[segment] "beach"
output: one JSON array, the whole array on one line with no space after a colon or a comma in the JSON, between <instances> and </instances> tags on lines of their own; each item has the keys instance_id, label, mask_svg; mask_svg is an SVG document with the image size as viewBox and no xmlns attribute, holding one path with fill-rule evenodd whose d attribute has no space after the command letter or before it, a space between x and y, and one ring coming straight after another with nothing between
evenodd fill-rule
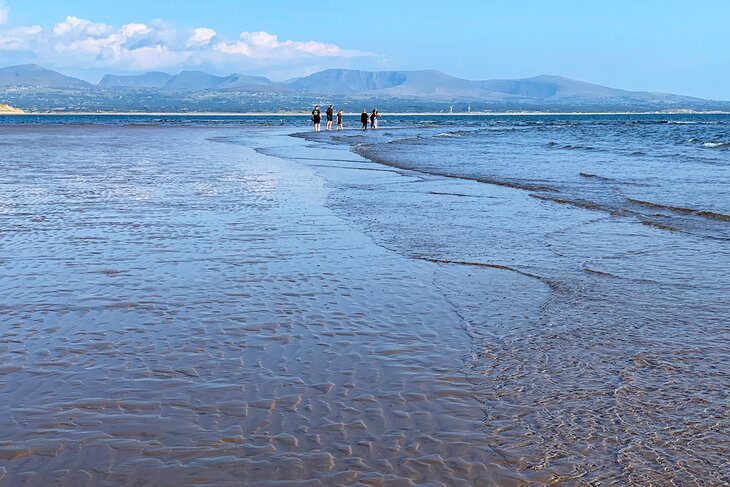
<instances>
[{"instance_id":1,"label":"beach","mask_svg":"<svg viewBox=\"0 0 730 487\"><path fill-rule=\"evenodd\" d=\"M327 484L357 482L405 482L404 478L441 481L510 478L488 464L501 461L480 432L481 405L471 396L462 358L469 345L456 313L432 283L436 266L409 260L383 250L325 209L323 183L306 168L262 156L211 131L90 127L21 131L19 136L52 138L47 151L63 149L77 171L69 175L64 165L42 169L46 189L62 192L33 197L33 218L5 236L3 402L10 412L3 420L2 472L5 484L152 482L165 485L307 479ZM109 147L131 138L139 142L125 160L139 164L114 166L102 158ZM85 154L73 144L86 136L97 140L97 154ZM16 186L19 195L30 190L21 183Z\"/></svg>"},{"instance_id":2,"label":"beach","mask_svg":"<svg viewBox=\"0 0 730 487\"><path fill-rule=\"evenodd\" d=\"M510 121L477 127L479 141L466 123L387 126L380 132L313 133L287 123L280 127L215 124L0 124L0 143L5 153L0 190L0 322L0 431L0 485L136 485L523 485L527 484L724 485L730 481L727 459L729 362L727 209L723 207L726 150L696 134L680 134L700 165L661 181L645 164L671 165L650 151L664 132L653 132L618 156L602 149L620 145L571 120L558 127ZM696 186L675 202L677 176ZM601 119L593 125L628 138L637 125L607 129ZM518 166L510 155L533 154L528 165ZM609 158L637 166L598 165ZM647 125L646 130L675 130L671 125Z\"/></svg>"}]
</instances>

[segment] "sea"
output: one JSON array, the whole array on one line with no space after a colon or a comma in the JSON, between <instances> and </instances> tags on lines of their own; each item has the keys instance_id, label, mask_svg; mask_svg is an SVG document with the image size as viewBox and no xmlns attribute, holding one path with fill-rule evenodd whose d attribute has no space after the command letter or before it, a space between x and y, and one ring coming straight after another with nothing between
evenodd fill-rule
<instances>
[{"instance_id":1,"label":"sea","mask_svg":"<svg viewBox=\"0 0 730 487\"><path fill-rule=\"evenodd\" d=\"M323 180L324 205L335 218L383 251L439 270L428 280L458 317L467 345L459 353L464 387L479 405L476 420L507 474L499 482L564 482L568 484L723 485L730 483L730 123L730 114L510 115L382 115L378 130L360 130L357 116L345 116L345 130L313 133L305 116L189 116L29 115L0 117L0 232L4 233L1 259L14 280L3 279L5 326L20 326L17 311L29 303L46 307L29 294L50 292L56 304L79 292L90 298L95 291L88 281L48 282L42 265L27 273L20 268L36 251L32 238L16 248L9 232L36 227L38 244L59 246L68 229L37 223L55 214L51 202L68 199L63 211L80 212L71 218L77 225L83 215L116 223L102 203L84 204L85 194L115 198L125 191L141 200L159 198L153 210L184 205L186 151L180 144L190 132L216 143L217 151L196 167L189 194L219 195L240 183L258 197L280 183L225 180L216 164L241 147L306 168ZM178 141L173 152L142 153L134 132L111 137L100 148L98 135L105 127L110 133L121 128L158 129L144 143ZM158 304L186 300L186 271L182 268L156 278L175 283L155 292ZM129 240L119 244L198 259L215 254L215 241L193 248L154 249L153 241ZM202 214L179 233L182 240L208 227L203 207L195 206ZM403 286L403 304L393 306L419 307L419 286ZM208 327L193 314L169 312L164 319ZM173 176L180 190L165 197L154 181L170 182ZM63 179L64 192L42 184L44 177ZM228 198L226 208L252 213L252 208ZM106 276L124 272L124 264L109 263ZM199 282L194 285L223 290L225 283ZM116 184L100 187L95 178L111 177ZM442 461L422 458L419 471ZM232 246L219 256L222 263L236 251ZM58 255L73 255L71 242ZM84 152L95 157L94 164L83 162ZM212 229L222 240L225 224ZM370 300L364 312L382 305ZM136 295L148 293L140 280ZM83 254L69 259L83 266ZM281 433L296 435L296 424ZM132 152L136 162L124 170ZM94 258L108 254L102 245ZM140 212L140 225L151 225Z\"/></svg>"}]
</instances>

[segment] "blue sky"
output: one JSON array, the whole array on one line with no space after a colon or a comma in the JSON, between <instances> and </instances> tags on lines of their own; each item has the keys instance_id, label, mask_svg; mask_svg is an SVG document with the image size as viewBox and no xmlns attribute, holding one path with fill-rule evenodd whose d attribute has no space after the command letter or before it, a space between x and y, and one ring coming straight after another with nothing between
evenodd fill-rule
<instances>
[{"instance_id":1,"label":"blue sky","mask_svg":"<svg viewBox=\"0 0 730 487\"><path fill-rule=\"evenodd\" d=\"M35 62L93 80L105 72L124 73L155 69L176 72L183 68L204 69L219 73L241 72L281 79L331 67L370 69L438 69L457 76L473 79L526 77L541 74L557 74L620 88L671 92L730 101L730 35L726 34L730 11L730 0L646 0L580 1L566 0L434 1L377 0L313 2L300 1L166 0L0 0L0 65Z\"/></svg>"}]
</instances>

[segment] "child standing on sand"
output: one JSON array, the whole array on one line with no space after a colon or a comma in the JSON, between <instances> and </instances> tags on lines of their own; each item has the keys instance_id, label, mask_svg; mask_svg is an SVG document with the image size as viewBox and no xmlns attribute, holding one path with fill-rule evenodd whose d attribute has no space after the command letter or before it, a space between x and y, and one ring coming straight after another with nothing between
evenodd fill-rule
<instances>
[{"instance_id":1,"label":"child standing on sand","mask_svg":"<svg viewBox=\"0 0 730 487\"><path fill-rule=\"evenodd\" d=\"M340 108L337 113L337 130L343 130L343 112Z\"/></svg>"}]
</instances>

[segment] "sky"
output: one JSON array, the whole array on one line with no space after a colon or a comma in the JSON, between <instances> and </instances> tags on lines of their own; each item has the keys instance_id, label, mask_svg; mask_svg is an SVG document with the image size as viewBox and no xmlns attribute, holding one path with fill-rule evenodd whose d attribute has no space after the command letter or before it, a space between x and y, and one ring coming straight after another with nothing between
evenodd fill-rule
<instances>
[{"instance_id":1,"label":"sky","mask_svg":"<svg viewBox=\"0 0 730 487\"><path fill-rule=\"evenodd\" d=\"M105 73L126 74L155 70L176 73L184 69L200 69L219 74L239 73L268 76L276 81L329 68L343 68L377 70L435 69L467 79L517 78L549 73L623 89L667 92L730 101L730 36L727 31L730 18L730 0L580 0L365 0L353 1L255 0L0 0L0 66L32 62L95 82Z\"/></svg>"}]
</instances>

